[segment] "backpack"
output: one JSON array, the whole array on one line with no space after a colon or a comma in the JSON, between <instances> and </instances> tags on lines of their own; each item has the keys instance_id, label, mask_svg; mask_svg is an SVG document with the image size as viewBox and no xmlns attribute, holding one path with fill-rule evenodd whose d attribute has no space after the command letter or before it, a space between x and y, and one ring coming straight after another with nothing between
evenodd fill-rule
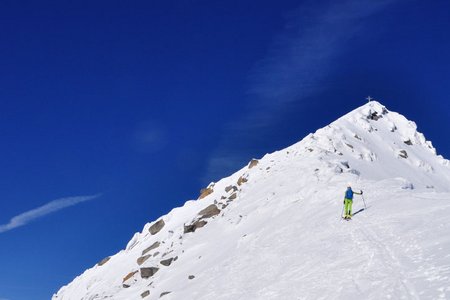
<instances>
[{"instance_id":1,"label":"backpack","mask_svg":"<svg viewBox=\"0 0 450 300\"><path fill-rule=\"evenodd\" d=\"M352 189L347 189L346 193L345 194L345 198L348 199L352 200L353 198L353 193Z\"/></svg>"}]
</instances>

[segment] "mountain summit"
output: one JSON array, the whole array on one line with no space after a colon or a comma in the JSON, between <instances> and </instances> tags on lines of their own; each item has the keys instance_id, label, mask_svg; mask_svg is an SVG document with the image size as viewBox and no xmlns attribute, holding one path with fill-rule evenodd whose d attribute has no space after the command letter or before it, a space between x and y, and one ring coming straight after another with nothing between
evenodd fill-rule
<instances>
[{"instance_id":1,"label":"mountain summit","mask_svg":"<svg viewBox=\"0 0 450 300\"><path fill-rule=\"evenodd\" d=\"M124 250L103 260L79 276L53 296L52 300L137 299L229 300L282 299L450 299L450 293L450 165L449 161L438 155L432 145L417 129L416 124L397 113L391 112L375 100L356 109L290 147L253 160L238 172L203 189L199 199L188 201L181 207L144 226L142 232L135 234ZM349 181L355 191L364 190L363 197L355 195L352 221L341 220L344 192Z\"/></svg>"}]
</instances>

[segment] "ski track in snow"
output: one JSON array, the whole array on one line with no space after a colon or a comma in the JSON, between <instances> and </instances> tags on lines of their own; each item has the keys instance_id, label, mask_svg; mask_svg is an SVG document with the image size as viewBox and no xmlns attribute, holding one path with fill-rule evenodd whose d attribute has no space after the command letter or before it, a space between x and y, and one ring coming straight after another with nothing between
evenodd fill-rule
<instances>
[{"instance_id":1,"label":"ski track in snow","mask_svg":"<svg viewBox=\"0 0 450 300\"><path fill-rule=\"evenodd\" d=\"M143 299L157 300L163 292L172 292L162 299L211 300L352 299L450 299L450 169L448 161L436 155L434 149L416 129L415 124L396 113L386 111L379 103L371 102L286 149L267 155L252 170L246 167L214 184L214 192L201 200L187 202L184 207L175 209L163 218L167 225L153 237L148 232L149 224L131 240L126 249L115 255L103 266L96 266L78 277L70 284L60 290L53 300L142 299L141 294L147 290L151 293ZM212 203L228 205L218 216L207 219L208 224L192 233L183 233L183 226L195 219L199 211ZM357 189L364 189L365 208L361 196L355 196L352 221L345 221L341 217L343 195L348 181ZM150 266L157 266L160 270L150 279L140 279L139 272L129 281L130 287L122 288L123 278L129 273ZM139 267L136 262L144 249L160 240L161 245L150 252L152 256ZM247 178L247 182L238 187L236 200L227 200L234 191L227 193L225 187L235 184L240 176ZM168 268L159 264L163 258L178 257ZM382 116L379 120L367 120L375 112ZM407 154L407 158L400 157L403 149ZM406 145L408 139L413 145ZM190 281L188 275L195 275Z\"/></svg>"}]
</instances>

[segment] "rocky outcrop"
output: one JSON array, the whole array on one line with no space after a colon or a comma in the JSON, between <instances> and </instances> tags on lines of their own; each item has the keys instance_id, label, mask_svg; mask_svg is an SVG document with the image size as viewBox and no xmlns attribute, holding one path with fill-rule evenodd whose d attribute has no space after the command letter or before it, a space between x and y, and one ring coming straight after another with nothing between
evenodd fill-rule
<instances>
[{"instance_id":1,"label":"rocky outcrop","mask_svg":"<svg viewBox=\"0 0 450 300\"><path fill-rule=\"evenodd\" d=\"M128 288L130 287L132 283L132 279L135 275L136 274L138 273L137 269L136 271L133 271L126 275L123 279L122 284L123 288Z\"/></svg>"},{"instance_id":2,"label":"rocky outcrop","mask_svg":"<svg viewBox=\"0 0 450 300\"><path fill-rule=\"evenodd\" d=\"M399 157L407 159L405 158L408 158L408 155L406 151L404 150L400 150L398 154Z\"/></svg>"},{"instance_id":3,"label":"rocky outcrop","mask_svg":"<svg viewBox=\"0 0 450 300\"><path fill-rule=\"evenodd\" d=\"M203 227L207 224L207 222L203 220L198 220L193 223L189 225L184 225L184 233L196 232L194 231L197 229Z\"/></svg>"},{"instance_id":4,"label":"rocky outcrop","mask_svg":"<svg viewBox=\"0 0 450 300\"><path fill-rule=\"evenodd\" d=\"M207 207L199 212L198 215L200 215L202 219L203 218L209 218L213 216L217 215L221 212L215 204L212 204Z\"/></svg>"},{"instance_id":5,"label":"rocky outcrop","mask_svg":"<svg viewBox=\"0 0 450 300\"><path fill-rule=\"evenodd\" d=\"M408 140L404 141L405 144L410 146L414 144L412 142L409 138Z\"/></svg>"},{"instance_id":6,"label":"rocky outcrop","mask_svg":"<svg viewBox=\"0 0 450 300\"><path fill-rule=\"evenodd\" d=\"M151 235L154 235L160 231L165 225L165 223L163 219L160 219L149 228L149 233L150 231Z\"/></svg>"},{"instance_id":7,"label":"rocky outcrop","mask_svg":"<svg viewBox=\"0 0 450 300\"><path fill-rule=\"evenodd\" d=\"M189 275L188 278L190 280L194 279L196 277L193 275Z\"/></svg>"},{"instance_id":8,"label":"rocky outcrop","mask_svg":"<svg viewBox=\"0 0 450 300\"><path fill-rule=\"evenodd\" d=\"M250 169L256 166L257 164L258 166L259 161L256 159L252 159L249 163L248 168Z\"/></svg>"},{"instance_id":9,"label":"rocky outcrop","mask_svg":"<svg viewBox=\"0 0 450 300\"><path fill-rule=\"evenodd\" d=\"M137 264L139 265L141 265L152 256L150 255L146 255L141 257L140 256L137 260Z\"/></svg>"},{"instance_id":10,"label":"rocky outcrop","mask_svg":"<svg viewBox=\"0 0 450 300\"><path fill-rule=\"evenodd\" d=\"M150 246L144 250L143 249L142 256L143 256L150 251L160 246L160 242L158 241L154 243Z\"/></svg>"},{"instance_id":11,"label":"rocky outcrop","mask_svg":"<svg viewBox=\"0 0 450 300\"><path fill-rule=\"evenodd\" d=\"M233 193L228 199L231 200L235 200L237 197L237 193Z\"/></svg>"},{"instance_id":12,"label":"rocky outcrop","mask_svg":"<svg viewBox=\"0 0 450 300\"><path fill-rule=\"evenodd\" d=\"M110 259L112 257L107 257L103 259L98 263L97 264L98 266L102 266L107 263Z\"/></svg>"},{"instance_id":13,"label":"rocky outcrop","mask_svg":"<svg viewBox=\"0 0 450 300\"><path fill-rule=\"evenodd\" d=\"M171 258L167 259L160 261L160 265L161 264L165 266L170 266L171 264L174 260L174 258Z\"/></svg>"},{"instance_id":14,"label":"rocky outcrop","mask_svg":"<svg viewBox=\"0 0 450 300\"><path fill-rule=\"evenodd\" d=\"M375 111L370 113L369 114L367 117L368 119L376 121L381 118L383 117L377 113L379 112Z\"/></svg>"},{"instance_id":15,"label":"rocky outcrop","mask_svg":"<svg viewBox=\"0 0 450 300\"><path fill-rule=\"evenodd\" d=\"M231 190L236 191L239 189L235 186L231 185L229 187L228 185L225 189L225 193L226 191L227 193L231 191Z\"/></svg>"},{"instance_id":16,"label":"rocky outcrop","mask_svg":"<svg viewBox=\"0 0 450 300\"><path fill-rule=\"evenodd\" d=\"M149 278L155 274L157 271L158 273L159 268L153 267L146 267L144 268L140 268L140 272L141 278L145 279Z\"/></svg>"},{"instance_id":17,"label":"rocky outcrop","mask_svg":"<svg viewBox=\"0 0 450 300\"><path fill-rule=\"evenodd\" d=\"M214 191L212 187L208 187L208 188L201 189L200 192L200 196L198 198L199 200L204 198L209 195L213 193Z\"/></svg>"},{"instance_id":18,"label":"rocky outcrop","mask_svg":"<svg viewBox=\"0 0 450 300\"><path fill-rule=\"evenodd\" d=\"M240 177L239 178L237 182L238 185L240 186L244 183L248 182L248 179L246 177L242 176Z\"/></svg>"}]
</instances>

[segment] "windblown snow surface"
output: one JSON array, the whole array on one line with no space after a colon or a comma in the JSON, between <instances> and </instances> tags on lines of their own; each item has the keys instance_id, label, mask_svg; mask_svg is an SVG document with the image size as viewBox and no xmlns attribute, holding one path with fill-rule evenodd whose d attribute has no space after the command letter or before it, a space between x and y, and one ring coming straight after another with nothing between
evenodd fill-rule
<instances>
[{"instance_id":1,"label":"windblown snow surface","mask_svg":"<svg viewBox=\"0 0 450 300\"><path fill-rule=\"evenodd\" d=\"M52 300L109 299L193 299L197 300L320 299L450 299L450 162L437 154L432 145L421 133L417 132L415 123L373 101L353 111L290 147L263 157L252 167L247 166L230 176L210 185L212 193L201 199L189 201L154 222L146 224L141 233L136 233L125 249L113 256L105 263L89 269L53 296ZM355 195L352 221L341 220L344 194L348 181L355 191L364 190L363 197ZM214 203L221 210L218 215L201 219L208 223L194 232L184 232L185 226L200 220L199 212ZM166 224L159 232L152 235L148 229L160 219ZM159 268L155 274L145 279L145 268ZM156 242L161 242L158 248L142 253ZM161 261L174 258L169 266L162 265Z\"/></svg>"}]
</instances>

